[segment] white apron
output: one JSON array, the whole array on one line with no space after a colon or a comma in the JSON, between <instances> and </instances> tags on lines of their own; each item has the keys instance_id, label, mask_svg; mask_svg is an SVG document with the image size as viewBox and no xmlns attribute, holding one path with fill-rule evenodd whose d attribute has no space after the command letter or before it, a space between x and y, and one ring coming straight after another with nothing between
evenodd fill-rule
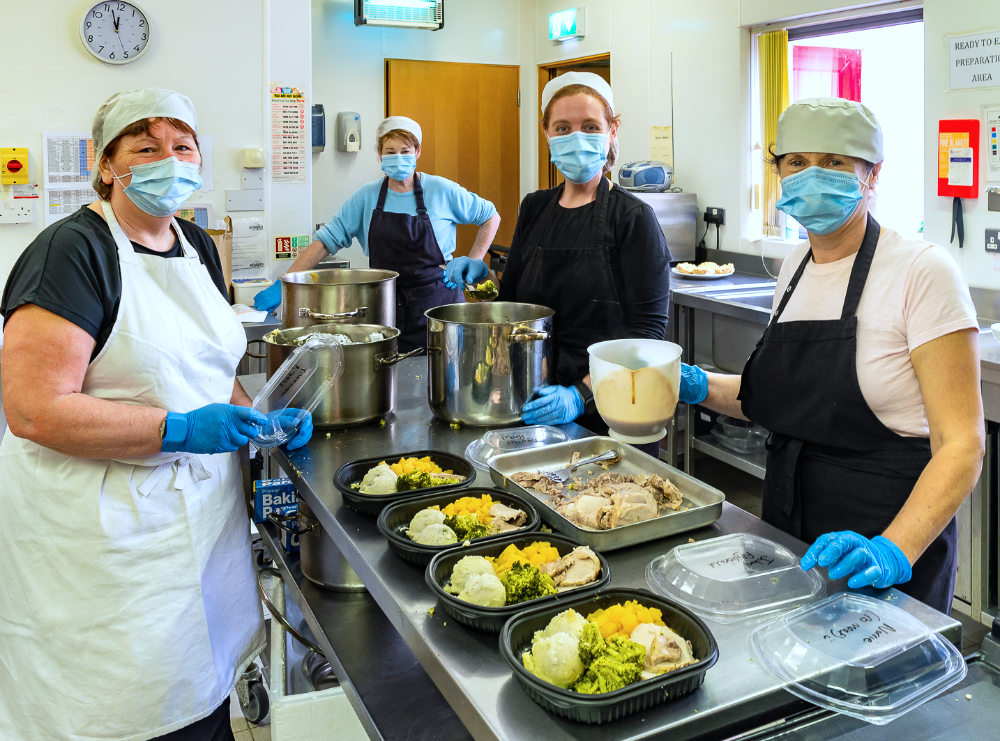
<instances>
[{"instance_id":1,"label":"white apron","mask_svg":"<svg viewBox=\"0 0 1000 741\"><path fill-rule=\"evenodd\" d=\"M239 674L262 649L264 636L237 455L165 454L127 461L86 459L69 456L7 433L0 444L0 737L3 741L147 739L181 728L211 713L230 693ZM123 289L117 319L105 346L88 367L82 392L98 398L183 412L231 399L236 366L246 347L245 333L175 221L173 225L185 256L171 259L135 253L106 201L103 210L117 245Z\"/></svg>"}]
</instances>

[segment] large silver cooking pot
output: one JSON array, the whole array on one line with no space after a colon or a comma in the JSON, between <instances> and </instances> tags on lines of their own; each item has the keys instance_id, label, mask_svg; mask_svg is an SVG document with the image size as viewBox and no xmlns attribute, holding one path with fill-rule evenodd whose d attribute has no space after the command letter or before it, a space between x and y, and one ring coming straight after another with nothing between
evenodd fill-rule
<instances>
[{"instance_id":1,"label":"large silver cooking pot","mask_svg":"<svg viewBox=\"0 0 1000 741\"><path fill-rule=\"evenodd\" d=\"M298 327L335 322L342 323L365 323L395 326L395 281L399 274L393 271L376 269L325 269L288 273L281 277L283 302L282 320L285 327Z\"/></svg>"},{"instance_id":2,"label":"large silver cooking pot","mask_svg":"<svg viewBox=\"0 0 1000 741\"><path fill-rule=\"evenodd\" d=\"M319 405L312 412L314 427L342 427L360 424L383 416L393 409L395 390L393 366L404 358L419 353L423 348L399 355L397 348L398 329L390 326L371 324L327 324L274 330L261 339L267 345L268 375L269 379L296 348L295 340L302 336L316 332L346 335L359 344L343 345L343 372ZM323 354L315 384L310 378L302 397L307 399L318 386L319 379L330 376ZM374 332L381 332L386 339L367 343L367 337Z\"/></svg>"},{"instance_id":3,"label":"large silver cooking pot","mask_svg":"<svg viewBox=\"0 0 1000 741\"><path fill-rule=\"evenodd\" d=\"M317 585L329 589L348 592L365 591L366 587L353 569L341 553L332 539L323 529L303 499L299 497L298 510L300 553L300 565L303 575Z\"/></svg>"},{"instance_id":4,"label":"large silver cooking pot","mask_svg":"<svg viewBox=\"0 0 1000 741\"><path fill-rule=\"evenodd\" d=\"M447 421L477 426L499 426L517 423L521 418L520 408L535 389L548 383L553 372L551 340L553 310L545 306L510 302L482 302L444 305L427 310L428 390L429 405L436 416Z\"/></svg>"}]
</instances>

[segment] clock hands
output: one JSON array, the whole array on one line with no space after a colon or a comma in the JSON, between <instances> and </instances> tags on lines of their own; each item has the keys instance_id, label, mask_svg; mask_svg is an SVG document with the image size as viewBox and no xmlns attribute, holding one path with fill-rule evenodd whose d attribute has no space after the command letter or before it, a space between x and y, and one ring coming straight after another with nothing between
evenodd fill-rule
<instances>
[{"instance_id":1,"label":"clock hands","mask_svg":"<svg viewBox=\"0 0 1000 741\"><path fill-rule=\"evenodd\" d=\"M117 31L118 33L120 18L115 17L114 11L111 11L112 16L113 20L113 26L117 34Z\"/></svg>"}]
</instances>

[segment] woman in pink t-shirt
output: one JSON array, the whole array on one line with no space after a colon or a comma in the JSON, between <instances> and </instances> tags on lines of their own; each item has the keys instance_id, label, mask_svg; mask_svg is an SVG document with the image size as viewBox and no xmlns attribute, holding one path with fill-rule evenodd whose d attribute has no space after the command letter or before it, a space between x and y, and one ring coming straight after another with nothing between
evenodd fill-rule
<instances>
[{"instance_id":1,"label":"woman in pink t-shirt","mask_svg":"<svg viewBox=\"0 0 1000 741\"><path fill-rule=\"evenodd\" d=\"M862 104L838 98L814 98L794 103L781 115L773 157L783 188L776 206L804 226L810 237L782 266L772 318L740 376L708 374L694 366L683 365L680 400L752 420L770 430L762 518L812 544L802 559L802 567L825 566L833 580L849 576L848 587L894 586L944 612L950 611L957 560L956 511L978 480L984 449L984 423L980 384L976 315L965 282L944 250L882 229L868 211L868 199L882 166L882 132L873 114Z\"/></svg>"}]
</instances>

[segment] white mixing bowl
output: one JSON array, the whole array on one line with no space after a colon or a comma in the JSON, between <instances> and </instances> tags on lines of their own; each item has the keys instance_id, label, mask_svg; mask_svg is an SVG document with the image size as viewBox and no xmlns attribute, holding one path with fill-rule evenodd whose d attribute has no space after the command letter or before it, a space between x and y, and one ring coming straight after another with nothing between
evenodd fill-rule
<instances>
[{"instance_id":1,"label":"white mixing bowl","mask_svg":"<svg viewBox=\"0 0 1000 741\"><path fill-rule=\"evenodd\" d=\"M681 347L675 343L645 339L622 339L597 343L589 347L591 381L598 412L609 427L611 436L625 442L642 444L661 440L666 434L665 425L673 417L678 397Z\"/></svg>"}]
</instances>

